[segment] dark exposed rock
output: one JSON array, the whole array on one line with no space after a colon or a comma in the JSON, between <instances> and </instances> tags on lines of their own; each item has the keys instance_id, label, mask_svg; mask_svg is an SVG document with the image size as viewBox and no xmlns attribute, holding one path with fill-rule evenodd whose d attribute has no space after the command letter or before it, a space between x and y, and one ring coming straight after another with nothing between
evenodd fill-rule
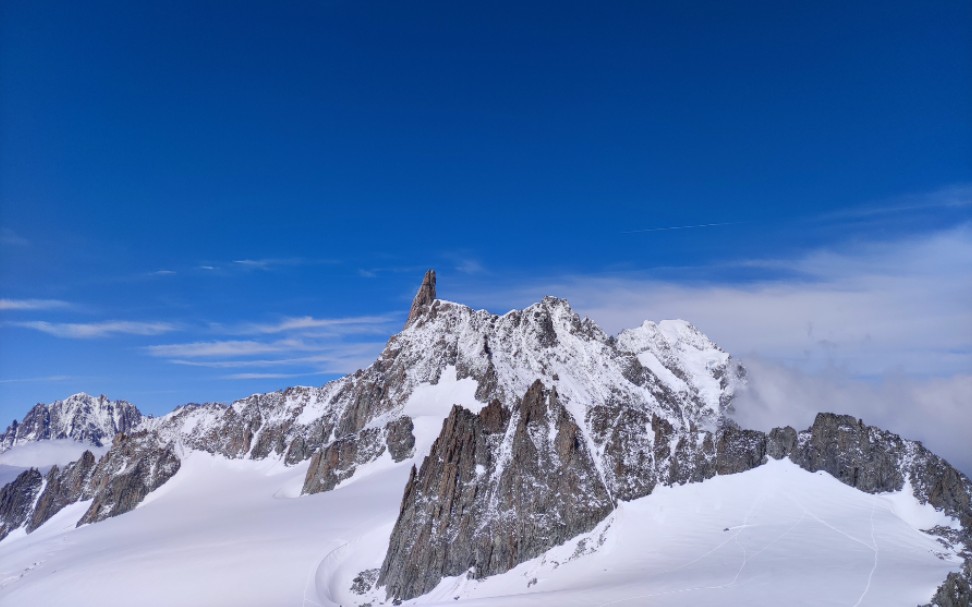
<instances>
[{"instance_id":1,"label":"dark exposed rock","mask_svg":"<svg viewBox=\"0 0 972 607\"><path fill-rule=\"evenodd\" d=\"M293 465L302 461L311 455L308 451L308 445L302 436L297 436L292 440L285 457L285 463L288 465Z\"/></svg>"},{"instance_id":2,"label":"dark exposed rock","mask_svg":"<svg viewBox=\"0 0 972 607\"><path fill-rule=\"evenodd\" d=\"M753 430L745 430L730 422L723 426L717 434L716 441L715 474L720 475L736 474L752 469L765 463L767 439L764 433Z\"/></svg>"},{"instance_id":3,"label":"dark exposed rock","mask_svg":"<svg viewBox=\"0 0 972 607\"><path fill-rule=\"evenodd\" d=\"M359 466L374 460L381 456L387 448L393 460L397 462L406 459L414 454L415 439L413 433L413 424L410 418L404 416L386 424L383 428L368 428L331 442L313 455L306 474L302 493L311 494L334 489L341 482L351 477Z\"/></svg>"},{"instance_id":4,"label":"dark exposed rock","mask_svg":"<svg viewBox=\"0 0 972 607\"><path fill-rule=\"evenodd\" d=\"M408 599L431 590L442 577L470 572L477 579L505 571L578 534L590 530L613 510L614 504L576 423L559 401L556 390L546 390L539 381L534 383L512 412L494 400L477 415L458 406L454 406L420 471L413 469L406 486L401 509L379 579L392 599Z\"/></svg>"},{"instance_id":5,"label":"dark exposed rock","mask_svg":"<svg viewBox=\"0 0 972 607\"><path fill-rule=\"evenodd\" d=\"M617 408L598 405L590 410L588 416L588 424L597 443L604 445L604 472L616 498L623 500L629 500L649 494L656 485L655 456L647 439L652 420L643 410L632 407Z\"/></svg>"},{"instance_id":6,"label":"dark exposed rock","mask_svg":"<svg viewBox=\"0 0 972 607\"><path fill-rule=\"evenodd\" d=\"M15 480L7 484L0 489L0 541L12 531L24 525L28 518L39 491L43 482L43 477L38 470L31 468L18 475Z\"/></svg>"},{"instance_id":7,"label":"dark exposed rock","mask_svg":"<svg viewBox=\"0 0 972 607\"><path fill-rule=\"evenodd\" d=\"M377 580L379 573L379 569L375 568L376 569L369 569L361 572L352 580L352 584L350 589L353 593L361 595L365 594L373 588Z\"/></svg>"},{"instance_id":8,"label":"dark exposed rock","mask_svg":"<svg viewBox=\"0 0 972 607\"><path fill-rule=\"evenodd\" d=\"M426 272L422 283L413 301L405 327L407 328L413 324L426 310L431 303L436 299L436 278L435 271L431 269Z\"/></svg>"},{"instance_id":9,"label":"dark exposed rock","mask_svg":"<svg viewBox=\"0 0 972 607\"><path fill-rule=\"evenodd\" d=\"M394 462L400 462L414 455L415 439L414 432L414 427L411 417L403 416L387 425L386 444Z\"/></svg>"},{"instance_id":10,"label":"dark exposed rock","mask_svg":"<svg viewBox=\"0 0 972 607\"><path fill-rule=\"evenodd\" d=\"M382 450L378 429L369 429L355 435L334 441L312 456L305 478L302 493L309 494L332 490L342 481L352 476L358 464L367 461L368 456L373 455Z\"/></svg>"},{"instance_id":11,"label":"dark exposed rock","mask_svg":"<svg viewBox=\"0 0 972 607\"><path fill-rule=\"evenodd\" d=\"M823 470L844 483L861 490L871 493L901 490L904 483L901 465L905 452L903 440L895 434L864 425L862 421L850 416L827 413L819 413L809 431L800 434L798 447L790 454L791 460L810 472Z\"/></svg>"},{"instance_id":12,"label":"dark exposed rock","mask_svg":"<svg viewBox=\"0 0 972 607\"><path fill-rule=\"evenodd\" d=\"M131 511L151 492L169 480L179 470L181 463L170 445L160 444L158 435L145 431L129 435L117 435L111 449L98 462L92 474L91 491L94 501L79 521L77 526L98 521Z\"/></svg>"},{"instance_id":13,"label":"dark exposed rock","mask_svg":"<svg viewBox=\"0 0 972 607\"><path fill-rule=\"evenodd\" d=\"M96 464L95 456L89 451L85 451L79 460L69 464L62 469L55 466L47 473L45 488L38 500L27 526L28 532L35 530L66 506L82 500L90 498L92 489L90 483Z\"/></svg>"},{"instance_id":14,"label":"dark exposed rock","mask_svg":"<svg viewBox=\"0 0 972 607\"><path fill-rule=\"evenodd\" d=\"M951 572L943 583L937 590L930 604L924 607L972 607L972 560L967 559L961 573Z\"/></svg>"},{"instance_id":15,"label":"dark exposed rock","mask_svg":"<svg viewBox=\"0 0 972 607\"><path fill-rule=\"evenodd\" d=\"M631 499L650 493L656 483L679 484L750 470L773 458L787 457L807 471L825 471L847 485L872 493L901 490L907 477L916 498L958 518L964 528L952 540L966 545L965 555L972 554L972 482L922 446L848 416L821 413L809 429L799 433L791 427L773 429L768 433L742 429L725 418L715 430L678 429L667 419L625 407L595 406L588 411L588 426L596 442L603 447L604 478L609 484L601 485L593 462L575 468L588 485L571 489L574 502L589 498L597 507L567 514L556 510L564 493L554 481L536 478L539 470L547 470L548 476L562 478L560 454L544 461L542 449L526 449L526 436L534 446L551 420L564 416L567 421L556 422L558 445L574 444L578 449L572 461L588 461L579 435L559 428L576 428L552 391L547 407L536 397L542 386L535 384L512 414L495 401L476 415L455 406L421 470L412 470L379 579L391 599L408 599L432 590L441 578L466 573L478 577L503 572L572 537L515 523L523 519L535 521L574 519L567 526L574 535L590 529L614 507L607 489L614 488L616 498ZM936 595L934 605L966 607L972 578L965 572L950 575ZM529 500L510 500L509 479L529 478L535 493ZM516 465L506 469L498 465L502 453L511 453ZM488 538L476 533L489 528Z\"/></svg>"},{"instance_id":16,"label":"dark exposed rock","mask_svg":"<svg viewBox=\"0 0 972 607\"><path fill-rule=\"evenodd\" d=\"M767 455L775 459L781 459L788 456L796 450L798 435L796 430L791 427L787 426L782 428L774 428L767 434L766 449Z\"/></svg>"}]
</instances>

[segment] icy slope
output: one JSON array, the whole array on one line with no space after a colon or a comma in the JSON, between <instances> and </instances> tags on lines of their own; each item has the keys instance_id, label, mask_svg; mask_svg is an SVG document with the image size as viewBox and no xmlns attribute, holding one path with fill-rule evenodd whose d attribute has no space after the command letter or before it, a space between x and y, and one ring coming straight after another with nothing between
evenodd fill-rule
<instances>
[{"instance_id":1,"label":"icy slope","mask_svg":"<svg viewBox=\"0 0 972 607\"><path fill-rule=\"evenodd\" d=\"M927 600L948 571L957 569L959 560L918 529L951 522L905 493L870 495L855 490L826 475L809 473L784 460L745 473L712 479L703 483L657 489L652 495L624 504L598 528L506 573L476 583L462 576L444 581L430 594L405 604L552 606L629 605L713 606L748 604L912 606ZM132 605L235 606L296 605L310 606L360 605L370 598L349 591L358 572L380 565L407 472L407 464L382 465L334 491L295 499L302 481L302 466L287 468L272 462L233 461L196 452L185 459L182 472L129 515L74 530L72 513L64 511L32 535L8 538L0 548L0 603L15 605L66 604L97 607Z\"/></svg>"},{"instance_id":2,"label":"icy slope","mask_svg":"<svg viewBox=\"0 0 972 607\"><path fill-rule=\"evenodd\" d=\"M547 606L667 606L782 605L911 606L928 601L947 572L957 570L962 560L919 529L957 523L928 506L919 506L907 488L901 492L875 495L859 492L822 473L809 473L784 459L741 474L717 477L702 483L659 488L651 495L622 505L596 529L503 574L478 581L460 576L444 580L430 593L404 605ZM342 605L356 605L372 599L374 605L382 605L383 591L363 596L335 587L334 596Z\"/></svg>"}]
</instances>

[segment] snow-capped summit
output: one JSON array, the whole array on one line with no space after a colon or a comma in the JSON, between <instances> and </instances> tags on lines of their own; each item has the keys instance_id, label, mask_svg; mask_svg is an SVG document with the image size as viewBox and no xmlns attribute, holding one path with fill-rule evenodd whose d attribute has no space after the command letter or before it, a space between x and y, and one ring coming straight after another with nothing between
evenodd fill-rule
<instances>
[{"instance_id":1,"label":"snow-capped summit","mask_svg":"<svg viewBox=\"0 0 972 607\"><path fill-rule=\"evenodd\" d=\"M135 405L124 401L112 401L103 395L96 397L83 393L78 393L48 405L38 404L19 422L15 420L0 437L0 453L18 445L39 440L56 439L71 439L98 447L108 444L116 434L133 431L141 422L143 417Z\"/></svg>"},{"instance_id":2,"label":"snow-capped summit","mask_svg":"<svg viewBox=\"0 0 972 607\"><path fill-rule=\"evenodd\" d=\"M343 538L314 568L315 604L410 602L447 585L451 600L463 595L464 581L506 576L533 559L543 559L532 570L544 569L547 557L580 536L570 561L596 551L626 507L672 487L749 473L779 459L788 461L765 478L824 472L846 486L868 494L901 493L909 503L936 511L934 537L944 546L937 558L966 563L966 572L951 574L938 595L958 596L972 585L972 481L920 445L847 416L820 414L810 429L777 428L767 433L739 428L728 416L745 370L694 326L683 320L650 321L611 337L556 296L500 315L438 298L435 271L426 272L402 331L391 337L373 365L320 387L299 387L246 397L233 403L184 406L158 418L142 417L131 404L83 395L37 407L0 437L0 448L58 437L112 445L99 459L90 453L45 475L31 468L0 489L0 535L19 541L56 523L63 529L130 513L147 498L160 505L169 492L185 491L184 470L214 486L232 486L237 473L272 470L290 480L266 494L249 494L255 512L292 508L286 502L341 504L345 495L380 495L387 502L364 509L378 514L364 520L339 508L324 515L359 521L341 532L341 538L363 534L372 539L356 548ZM316 555L322 549L301 529L299 542ZM226 503L248 521L247 504ZM183 510L196 517L197 505L188 499ZM740 534L734 531L712 553ZM321 513L300 505L315 518ZM907 522L907 534L919 528Z\"/></svg>"}]
</instances>

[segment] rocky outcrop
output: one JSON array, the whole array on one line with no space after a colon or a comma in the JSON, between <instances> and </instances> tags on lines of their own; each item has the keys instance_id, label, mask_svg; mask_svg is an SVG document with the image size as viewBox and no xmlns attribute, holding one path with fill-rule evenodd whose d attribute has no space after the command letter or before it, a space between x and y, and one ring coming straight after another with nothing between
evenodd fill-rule
<instances>
[{"instance_id":1,"label":"rocky outcrop","mask_svg":"<svg viewBox=\"0 0 972 607\"><path fill-rule=\"evenodd\" d=\"M353 475L358 466L373 461L388 451L393 461L399 462L413 455L415 441L412 421L407 415L387 423L383 428L368 428L349 436L334 441L313 455L305 477L302 493L309 494L332 490L339 484Z\"/></svg>"},{"instance_id":2,"label":"rocky outcrop","mask_svg":"<svg viewBox=\"0 0 972 607\"><path fill-rule=\"evenodd\" d=\"M431 269L426 272L421 285L414 298L405 327L408 328L423 314L436 298L436 275L434 270Z\"/></svg>"},{"instance_id":3,"label":"rocky outcrop","mask_svg":"<svg viewBox=\"0 0 972 607\"><path fill-rule=\"evenodd\" d=\"M169 480L179 470L181 463L170 445L160 444L158 435L145 431L129 435L117 435L110 451L100 459L94 469L90 483L90 494L94 501L79 521L77 526L99 521L131 511L151 492Z\"/></svg>"},{"instance_id":4,"label":"rocky outcrop","mask_svg":"<svg viewBox=\"0 0 972 607\"><path fill-rule=\"evenodd\" d=\"M846 484L866 492L873 493L900 490L904 483L904 476L900 465L905 454L904 441L897 435L867 426L862 421L850 416L820 413L808 431L800 433L795 450L788 454L791 460L810 472L824 471Z\"/></svg>"},{"instance_id":5,"label":"rocky outcrop","mask_svg":"<svg viewBox=\"0 0 972 607\"><path fill-rule=\"evenodd\" d=\"M966 546L965 555L972 555L972 481L920 445L847 416L821 413L809 429L777 428L767 433L743 429L726 418L714 430L678 429L668 419L633 409L593 408L588 417L597 443L604 446L601 471L584 445L580 429L558 401L556 391L546 392L538 381L511 413L496 400L477 415L455 406L431 452L417 472L413 467L378 582L392 599L409 599L433 589L443 577L467 573L474 578L503 572L593 527L613 509L614 499L632 499L649 494L655 486L699 482L714 476L746 472L773 458L787 457L809 472L824 471L846 484L870 493L902 490L907 479L916 498L958 518L964 529L949 540ZM970 578L964 573L951 575L936 596L936 605L962 605ZM514 499L510 487L532 487L527 500ZM619 420L606 424L611 412Z\"/></svg>"},{"instance_id":6,"label":"rocky outcrop","mask_svg":"<svg viewBox=\"0 0 972 607\"><path fill-rule=\"evenodd\" d=\"M31 468L23 472L0 490L0 541L12 531L24 525L31 513L32 508L43 483L43 477L38 470Z\"/></svg>"},{"instance_id":7,"label":"rocky outcrop","mask_svg":"<svg viewBox=\"0 0 972 607\"><path fill-rule=\"evenodd\" d=\"M443 577L467 573L477 579L505 571L593 527L613 510L614 502L577 424L560 402L556 390L547 390L539 381L533 384L512 411L495 400L477 414L455 405L420 470L413 468L405 490L401 509L379 577L379 584L386 585L389 598L407 599L430 591Z\"/></svg>"},{"instance_id":8,"label":"rocky outcrop","mask_svg":"<svg viewBox=\"0 0 972 607\"><path fill-rule=\"evenodd\" d=\"M79 521L78 525L99 521L131 511L152 491L168 481L179 470L180 462L171 445L162 442L157 434L146 431L140 431L132 434L116 434L110 450L97 461L91 451L85 451L80 459L63 467L53 466L44 477L36 470L25 471L17 480L3 488L0 498L0 538L14 528L25 526L28 533L34 531L67 506L81 501L94 500Z\"/></svg>"},{"instance_id":9,"label":"rocky outcrop","mask_svg":"<svg viewBox=\"0 0 972 607\"><path fill-rule=\"evenodd\" d=\"M945 581L937 590L930 603L922 607L967 607L972 606L972 559L966 559L962 571L949 573Z\"/></svg>"},{"instance_id":10,"label":"rocky outcrop","mask_svg":"<svg viewBox=\"0 0 972 607\"><path fill-rule=\"evenodd\" d=\"M89 499L91 494L91 479L95 470L96 462L94 455L89 451L85 451L78 460L69 464L62 469L57 466L52 467L46 476L46 482L44 490L40 496L28 522L27 529L28 533L35 530L65 507L69 505L85 499Z\"/></svg>"},{"instance_id":11,"label":"rocky outcrop","mask_svg":"<svg viewBox=\"0 0 972 607\"><path fill-rule=\"evenodd\" d=\"M76 394L68 398L48 405L38 404L19 422L15 420L0 437L0 453L16 445L39 440L54 439L71 439L99 446L109 443L117 433L134 431L142 421L142 415L134 405L124 401L112 401L104 396L95 397L84 394Z\"/></svg>"}]
</instances>

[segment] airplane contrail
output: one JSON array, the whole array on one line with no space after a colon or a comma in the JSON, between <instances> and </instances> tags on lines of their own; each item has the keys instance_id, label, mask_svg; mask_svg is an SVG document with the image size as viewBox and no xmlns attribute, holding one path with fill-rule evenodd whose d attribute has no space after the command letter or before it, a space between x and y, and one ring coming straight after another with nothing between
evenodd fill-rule
<instances>
[{"instance_id":1,"label":"airplane contrail","mask_svg":"<svg viewBox=\"0 0 972 607\"><path fill-rule=\"evenodd\" d=\"M635 230L620 232L623 234L628 234L654 232L662 231L679 230L710 227L734 225L742 224L747 222L725 222L721 223L714 223L679 226L671 226L650 228Z\"/></svg>"}]
</instances>

